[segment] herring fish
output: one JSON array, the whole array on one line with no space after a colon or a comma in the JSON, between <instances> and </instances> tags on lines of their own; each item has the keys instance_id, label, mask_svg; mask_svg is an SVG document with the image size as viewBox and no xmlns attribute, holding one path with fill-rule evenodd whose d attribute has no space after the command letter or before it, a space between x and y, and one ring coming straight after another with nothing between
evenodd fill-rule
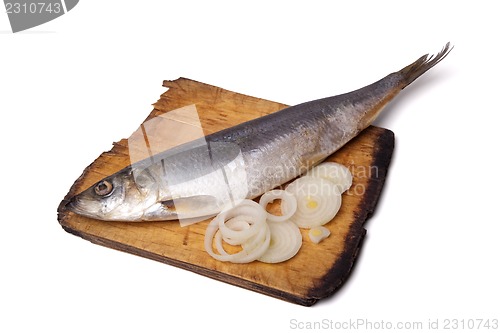
<instances>
[{"instance_id":1,"label":"herring fish","mask_svg":"<svg viewBox=\"0 0 500 333\"><path fill-rule=\"evenodd\" d=\"M112 175L105 178L70 199L66 207L75 213L95 219L113 221L157 221L181 219L201 219L215 215L228 205L246 198L252 199L295 178L339 149L369 126L387 104L403 89L446 57L452 48L449 43L435 56L424 55L411 64L365 87L348 93L307 102L234 126L167 150L152 157L132 164Z\"/></svg>"}]
</instances>

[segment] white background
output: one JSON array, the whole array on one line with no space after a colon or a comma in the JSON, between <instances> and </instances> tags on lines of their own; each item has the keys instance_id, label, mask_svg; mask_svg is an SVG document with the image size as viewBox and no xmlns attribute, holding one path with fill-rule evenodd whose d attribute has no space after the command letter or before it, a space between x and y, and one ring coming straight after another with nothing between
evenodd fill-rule
<instances>
[{"instance_id":1,"label":"white background","mask_svg":"<svg viewBox=\"0 0 500 333\"><path fill-rule=\"evenodd\" d=\"M1 216L0 247L0 332L171 332L210 329L224 332L295 331L289 321L311 322L326 319L340 322L361 319L377 322L422 321L426 329L428 320L500 318L499 266L498 171L498 70L498 12L493 1L346 1L341 4L330 1L253 1L249 2L191 1L106 1L82 0L71 12L55 20L22 33L12 35L6 14L0 13ZM164 90L161 81L182 76L246 94L290 104L351 91L401 68L425 53L437 53L448 40L456 47L446 59L404 91L375 124L395 131L396 148L384 192L374 217L367 224L368 233L354 272L340 292L308 309L212 280L183 270L92 244L63 231L56 220L56 207L85 167L114 142L131 134L152 109L151 105Z\"/></svg>"}]
</instances>

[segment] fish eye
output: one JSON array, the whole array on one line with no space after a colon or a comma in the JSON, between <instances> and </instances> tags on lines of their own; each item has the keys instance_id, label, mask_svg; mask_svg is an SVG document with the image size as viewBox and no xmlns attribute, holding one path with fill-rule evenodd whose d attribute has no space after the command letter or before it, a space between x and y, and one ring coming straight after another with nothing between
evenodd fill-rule
<instances>
[{"instance_id":1,"label":"fish eye","mask_svg":"<svg viewBox=\"0 0 500 333\"><path fill-rule=\"evenodd\" d=\"M96 185L94 189L95 193L100 196L106 196L108 195L112 192L113 188L113 184L106 180L103 180Z\"/></svg>"}]
</instances>

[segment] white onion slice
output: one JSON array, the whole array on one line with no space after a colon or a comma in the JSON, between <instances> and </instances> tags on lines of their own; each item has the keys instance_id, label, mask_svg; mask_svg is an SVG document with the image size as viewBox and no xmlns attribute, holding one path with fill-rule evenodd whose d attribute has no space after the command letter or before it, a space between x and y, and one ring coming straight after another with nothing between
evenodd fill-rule
<instances>
[{"instance_id":1,"label":"white onion slice","mask_svg":"<svg viewBox=\"0 0 500 333\"><path fill-rule=\"evenodd\" d=\"M252 228L252 230L249 230L252 226L251 220L253 218L249 216L245 216L237 216L228 220L225 224L230 230L232 232L241 232L240 237L234 237L232 238L227 235L227 232L225 237L222 237L225 242L231 245L239 245L258 232L258 228ZM221 232L219 226L219 233ZM245 235L245 230L248 230L246 233Z\"/></svg>"},{"instance_id":2,"label":"white onion slice","mask_svg":"<svg viewBox=\"0 0 500 333\"><path fill-rule=\"evenodd\" d=\"M219 231L223 238L223 240L231 245L239 245L258 233L259 229L259 224L265 223L265 220L262 219L255 216L243 215L239 215L230 218L226 221L224 221L224 218L219 218Z\"/></svg>"},{"instance_id":3,"label":"white onion slice","mask_svg":"<svg viewBox=\"0 0 500 333\"><path fill-rule=\"evenodd\" d=\"M343 165L338 163L332 162L325 162L318 165L307 172L304 176L320 177L331 181L339 186L341 194L344 192L351 187L353 178L351 173L349 169Z\"/></svg>"},{"instance_id":4,"label":"white onion slice","mask_svg":"<svg viewBox=\"0 0 500 333\"><path fill-rule=\"evenodd\" d=\"M281 207L282 215L275 215L267 212L267 220L273 222L282 222L288 220L295 212L297 208L297 201L295 197L290 193L283 190L273 190L263 194L259 200L259 204L266 210L267 205L277 199L281 199Z\"/></svg>"},{"instance_id":5,"label":"white onion slice","mask_svg":"<svg viewBox=\"0 0 500 333\"><path fill-rule=\"evenodd\" d=\"M228 261L236 263L247 263L255 260L262 256L269 246L271 237L269 227L265 222L266 212L260 205L251 200L243 200L240 205L222 212L211 221L208 226L205 235L204 243L205 249L209 255L218 260L223 261ZM240 245L245 243L245 248L238 252L233 254L228 254L223 248L222 243L223 239L232 245ZM213 249L213 241L214 237L218 254Z\"/></svg>"},{"instance_id":6,"label":"white onion slice","mask_svg":"<svg viewBox=\"0 0 500 333\"><path fill-rule=\"evenodd\" d=\"M222 212L215 218L218 219L218 225L224 239L230 239L238 244L242 243L257 233L259 224L264 224L267 216L266 212L260 205L253 201L247 199L242 201L239 205ZM249 224L249 228L239 228L233 229L229 227L232 221L243 221ZM230 221L230 224L226 223Z\"/></svg>"},{"instance_id":7,"label":"white onion slice","mask_svg":"<svg viewBox=\"0 0 500 333\"><path fill-rule=\"evenodd\" d=\"M297 199L297 210L290 220L302 228L308 229L312 227L323 225L332 220L339 210L341 205L341 195L338 187L332 182L323 178L307 176L304 176L295 180L287 186L286 191L293 194Z\"/></svg>"},{"instance_id":8,"label":"white onion slice","mask_svg":"<svg viewBox=\"0 0 500 333\"><path fill-rule=\"evenodd\" d=\"M218 258L216 253L214 258L223 261L229 261L235 263L248 263L256 260L262 256L266 252L269 247L271 238L270 228L267 224L263 224L259 230L258 234L250 238L246 243L242 244L242 251L232 254L228 254L224 249L222 243L222 237L220 232L218 231L215 236L215 243L217 250L220 254Z\"/></svg>"},{"instance_id":9,"label":"white onion slice","mask_svg":"<svg viewBox=\"0 0 500 333\"><path fill-rule=\"evenodd\" d=\"M269 246L265 253L257 260L267 263L276 263L288 260L296 255L302 245L302 236L297 225L290 221L284 221L282 222L273 222L269 224L271 236L271 241ZM242 247L246 248L245 243Z\"/></svg>"},{"instance_id":10,"label":"white onion slice","mask_svg":"<svg viewBox=\"0 0 500 333\"><path fill-rule=\"evenodd\" d=\"M314 227L309 230L309 238L313 243L317 244L326 238L330 236L330 230L323 226L317 226L319 227Z\"/></svg>"}]
</instances>

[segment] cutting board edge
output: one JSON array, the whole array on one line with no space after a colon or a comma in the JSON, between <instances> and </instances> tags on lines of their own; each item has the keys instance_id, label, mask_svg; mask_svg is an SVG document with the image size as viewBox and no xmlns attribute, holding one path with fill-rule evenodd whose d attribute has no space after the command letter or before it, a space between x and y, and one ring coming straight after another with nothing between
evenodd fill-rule
<instances>
[{"instance_id":1,"label":"cutting board edge","mask_svg":"<svg viewBox=\"0 0 500 333\"><path fill-rule=\"evenodd\" d=\"M319 299L314 297L307 297L305 298L273 288L268 287L220 272L192 264L159 255L155 253L143 250L138 251L135 247L118 242L92 235L73 228L64 223L64 212L63 216L59 222L64 231L81 238L94 244L109 248L155 261L192 272L212 279L238 287L295 304L306 306L311 306L316 303Z\"/></svg>"},{"instance_id":2,"label":"cutting board edge","mask_svg":"<svg viewBox=\"0 0 500 333\"><path fill-rule=\"evenodd\" d=\"M325 275L321 280L323 282L311 289L308 298L319 300L330 297L340 289L353 271L363 244L367 231L364 227L366 223L374 213L382 193L392 159L395 143L395 136L393 131L384 128L373 126L369 126L381 129L377 142L377 147L372 164L378 167L377 177L372 179L369 184L367 190L367 197L364 202L368 205L359 210L359 214L356 220L350 228L348 237L350 240L344 249L340 258L336 263Z\"/></svg>"}]
</instances>

